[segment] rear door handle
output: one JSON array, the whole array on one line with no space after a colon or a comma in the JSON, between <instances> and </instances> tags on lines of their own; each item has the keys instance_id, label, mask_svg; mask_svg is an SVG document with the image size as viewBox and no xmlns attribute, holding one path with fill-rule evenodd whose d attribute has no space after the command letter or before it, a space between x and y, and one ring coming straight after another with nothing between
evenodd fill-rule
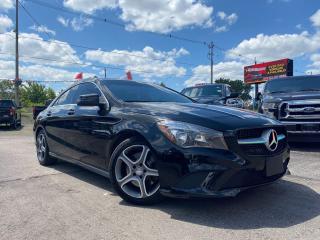
<instances>
[{"instance_id":1,"label":"rear door handle","mask_svg":"<svg viewBox=\"0 0 320 240\"><path fill-rule=\"evenodd\" d=\"M68 115L74 115L75 111L74 109L69 109L68 111Z\"/></svg>"}]
</instances>

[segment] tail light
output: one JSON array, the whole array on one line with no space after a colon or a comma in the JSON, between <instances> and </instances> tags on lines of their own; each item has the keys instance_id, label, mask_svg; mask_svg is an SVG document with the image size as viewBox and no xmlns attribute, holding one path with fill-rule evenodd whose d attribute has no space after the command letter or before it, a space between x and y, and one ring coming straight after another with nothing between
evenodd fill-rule
<instances>
[{"instance_id":1,"label":"tail light","mask_svg":"<svg viewBox=\"0 0 320 240\"><path fill-rule=\"evenodd\" d=\"M11 108L10 109L10 115L13 116L15 115L16 111L14 107L13 107Z\"/></svg>"}]
</instances>

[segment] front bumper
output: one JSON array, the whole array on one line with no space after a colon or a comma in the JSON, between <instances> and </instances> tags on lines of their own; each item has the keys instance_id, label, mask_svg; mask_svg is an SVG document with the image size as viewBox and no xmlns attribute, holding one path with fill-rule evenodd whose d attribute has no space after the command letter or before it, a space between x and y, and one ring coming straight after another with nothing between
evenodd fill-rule
<instances>
[{"instance_id":1,"label":"front bumper","mask_svg":"<svg viewBox=\"0 0 320 240\"><path fill-rule=\"evenodd\" d=\"M268 184L280 179L286 172L290 157L290 152L288 146L282 152L272 156L257 156L244 158L239 155L229 151L209 149L188 149L186 153L182 154L181 152L173 150L164 156L158 165L161 189L160 190L163 195L180 198L197 197L230 197L235 196L246 189ZM282 167L275 174L267 175L267 169L268 161L277 161Z\"/></svg>"},{"instance_id":2,"label":"front bumper","mask_svg":"<svg viewBox=\"0 0 320 240\"><path fill-rule=\"evenodd\" d=\"M304 121L297 122L283 121L282 123L286 126L288 133L288 138L289 142L320 142L320 121L306 122L302 122Z\"/></svg>"}]
</instances>

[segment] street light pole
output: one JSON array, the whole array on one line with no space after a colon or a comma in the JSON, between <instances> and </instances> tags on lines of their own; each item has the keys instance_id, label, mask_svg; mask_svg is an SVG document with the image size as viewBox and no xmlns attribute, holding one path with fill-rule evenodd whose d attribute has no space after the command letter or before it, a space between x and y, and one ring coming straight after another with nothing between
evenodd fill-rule
<instances>
[{"instance_id":1,"label":"street light pole","mask_svg":"<svg viewBox=\"0 0 320 240\"><path fill-rule=\"evenodd\" d=\"M208 46L209 50L208 56L210 61L211 72L210 77L211 75L211 84L213 84L213 56L214 46L213 42L210 42Z\"/></svg>"},{"instance_id":2,"label":"street light pole","mask_svg":"<svg viewBox=\"0 0 320 240\"><path fill-rule=\"evenodd\" d=\"M20 81L19 74L19 0L16 0L16 20L15 33L16 37L15 40L15 79L14 83L15 93L15 101L17 105L20 105L19 96L19 79Z\"/></svg>"}]
</instances>

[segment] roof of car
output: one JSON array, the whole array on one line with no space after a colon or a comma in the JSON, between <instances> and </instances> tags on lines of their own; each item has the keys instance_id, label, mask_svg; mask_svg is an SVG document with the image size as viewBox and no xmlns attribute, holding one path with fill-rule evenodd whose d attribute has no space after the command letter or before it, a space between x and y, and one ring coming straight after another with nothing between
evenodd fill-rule
<instances>
[{"instance_id":1,"label":"roof of car","mask_svg":"<svg viewBox=\"0 0 320 240\"><path fill-rule=\"evenodd\" d=\"M280 79L283 80L290 80L298 78L309 78L307 79L315 78L319 78L320 76L320 75L302 75L300 76L289 76L285 77L277 78L270 80L269 79L269 83L271 81L276 81Z\"/></svg>"}]
</instances>

